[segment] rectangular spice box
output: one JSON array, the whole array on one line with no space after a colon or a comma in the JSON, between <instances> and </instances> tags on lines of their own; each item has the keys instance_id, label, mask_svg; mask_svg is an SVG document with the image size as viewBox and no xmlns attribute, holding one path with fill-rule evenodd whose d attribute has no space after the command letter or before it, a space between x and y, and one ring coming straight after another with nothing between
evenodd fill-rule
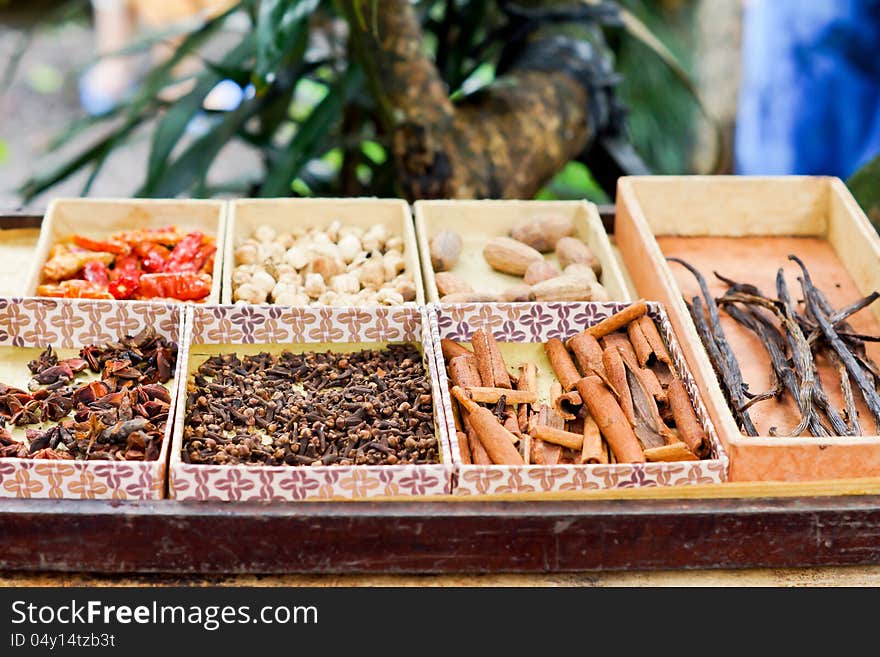
<instances>
[{"instance_id":1,"label":"rectangular spice box","mask_svg":"<svg viewBox=\"0 0 880 657\"><path fill-rule=\"evenodd\" d=\"M36 296L38 287L43 280L43 267L49 258L53 246L75 234L100 241L119 231L131 231L145 229L158 229L173 225L185 232L198 231L215 240L216 247L211 276L211 291L203 301L207 303L219 303L221 296L222 274L227 202L212 200L81 198L58 198L50 201L40 229L40 234L23 296ZM167 303L170 299L164 298L159 302Z\"/></svg>"},{"instance_id":2,"label":"rectangular spice box","mask_svg":"<svg viewBox=\"0 0 880 657\"><path fill-rule=\"evenodd\" d=\"M191 306L190 338L186 347L170 466L170 494L175 499L201 501L285 501L384 498L409 498L416 496L450 494L453 462L446 431L442 428L445 418L429 322L422 307L330 308L226 305L211 307ZM267 465L256 463L223 464L187 462L181 457L187 420L187 389L193 386L199 365L214 355L235 353L241 358L262 353L279 354L285 351L300 354L327 352L349 354L361 350L403 344L414 345L428 379L434 430L432 436L437 452L436 463ZM286 430L293 442L305 440L304 423L292 429L289 423ZM351 437L356 433L346 422L350 416L339 415ZM302 407L304 413L316 411L317 400ZM392 377L392 372L377 372L377 380ZM301 387L303 394L318 394ZM378 413L380 409L371 407L369 413Z\"/></svg>"},{"instance_id":3,"label":"rectangular spice box","mask_svg":"<svg viewBox=\"0 0 880 657\"><path fill-rule=\"evenodd\" d=\"M487 241L493 237L508 236L512 228L521 222L551 215L569 219L573 226L573 236L584 242L601 264L601 272L598 278L611 300L628 301L631 297L625 277L594 203L583 201L474 200L431 200L414 202L415 224L427 300L439 304L440 298L430 254L430 241L440 229L451 229L462 237L461 255L457 263L450 271L468 283L478 292L497 294L522 282L522 278L493 270L484 259L483 249ZM552 264L559 264L556 255L550 251L544 258Z\"/></svg>"},{"instance_id":4,"label":"rectangular spice box","mask_svg":"<svg viewBox=\"0 0 880 657\"><path fill-rule=\"evenodd\" d=\"M115 342L128 335L135 335L151 327L155 334L180 346L184 340L184 305L139 302L121 303L99 300L4 298L0 301L0 349L4 353L0 359L1 381L7 385L27 391L30 377L27 364L50 345L62 358L75 357L81 347ZM173 377L166 385L169 390L169 413L158 458L154 460L104 460L40 459L8 457L0 458L0 497L84 499L154 500L164 498L167 462L172 435L172 426L181 362L178 358ZM6 424L14 439L19 440L18 431L25 430Z\"/></svg>"},{"instance_id":5,"label":"rectangular spice box","mask_svg":"<svg viewBox=\"0 0 880 657\"><path fill-rule=\"evenodd\" d=\"M236 301L233 277L238 263L236 250L261 227L270 229L272 233L288 233L294 229L326 229L336 222L342 228L357 228L365 231L378 224L387 229L389 235L402 240L404 266L403 273L410 275L415 292L414 304L423 305L425 301L417 243L409 205L401 199L357 198L280 198L276 199L240 199L230 201L224 252L225 265L223 276L222 302L227 305ZM283 305L403 305L403 303L387 304L383 303L351 304L284 303Z\"/></svg>"},{"instance_id":6,"label":"rectangular spice box","mask_svg":"<svg viewBox=\"0 0 880 657\"><path fill-rule=\"evenodd\" d=\"M726 480L728 458L718 439L695 382L691 376L663 308L657 303L647 303L647 313L657 326L709 445L708 456L700 460L636 463L528 465L488 465L464 464L461 460L450 397L444 398L444 409L447 414L446 428L456 464L455 495L521 494L554 492L721 483ZM461 343L469 342L477 329L491 330L509 371L522 362L534 362L537 366L538 401L549 402L549 386L555 377L542 345L553 337L565 340L628 306L618 302L522 303L431 305L430 315L435 334L438 375L442 389L449 390L449 382L440 340L447 339Z\"/></svg>"},{"instance_id":7,"label":"rectangular spice box","mask_svg":"<svg viewBox=\"0 0 880 657\"><path fill-rule=\"evenodd\" d=\"M714 297L720 297L728 287L713 275L714 271L740 283L756 284L765 294L775 292L776 271L783 267L793 303L798 304L803 295L797 280L802 271L787 256L795 254L805 262L812 279L838 309L880 288L880 239L841 180L827 177L658 176L620 178L617 191L616 238L638 294L663 302L722 441L730 456L730 481L804 481L880 477L880 435L868 429L863 436L793 437L784 435L798 425L801 416L793 398L786 393L782 401L766 400L754 405L749 411L760 435L747 437L737 425L684 299L700 295L696 279L683 265L667 262L666 257L679 257L702 272ZM721 324L752 394L770 388L770 357L760 340L721 311ZM848 319L859 333L880 335L880 304L875 303ZM843 408L841 390L824 386L836 408ZM867 343L867 354L877 360L880 355L878 343ZM864 406L859 414L863 429L873 424ZM817 361L819 375L831 374L827 363ZM773 426L779 435L769 435Z\"/></svg>"}]
</instances>

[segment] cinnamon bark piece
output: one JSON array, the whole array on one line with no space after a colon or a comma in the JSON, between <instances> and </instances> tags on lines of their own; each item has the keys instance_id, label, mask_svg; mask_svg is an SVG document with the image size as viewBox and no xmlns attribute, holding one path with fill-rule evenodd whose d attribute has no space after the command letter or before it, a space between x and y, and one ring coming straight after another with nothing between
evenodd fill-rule
<instances>
[{"instance_id":1,"label":"cinnamon bark piece","mask_svg":"<svg viewBox=\"0 0 880 657\"><path fill-rule=\"evenodd\" d=\"M629 422L615 398L601 379L597 375L581 378L576 387L584 402L612 451L617 461L623 463L644 462L645 458L638 440Z\"/></svg>"},{"instance_id":2,"label":"cinnamon bark piece","mask_svg":"<svg viewBox=\"0 0 880 657\"><path fill-rule=\"evenodd\" d=\"M506 465L523 465L524 461L515 447L516 437L499 423L492 411L479 405L467 397L466 391L455 385L450 392L454 398L462 405L477 436L494 464Z\"/></svg>"},{"instance_id":3,"label":"cinnamon bark piece","mask_svg":"<svg viewBox=\"0 0 880 657\"><path fill-rule=\"evenodd\" d=\"M678 436L697 457L702 458L707 456L710 450L710 446L705 433L697 417L686 389L681 379L674 379L667 388L667 398L677 430Z\"/></svg>"},{"instance_id":4,"label":"cinnamon bark piece","mask_svg":"<svg viewBox=\"0 0 880 657\"><path fill-rule=\"evenodd\" d=\"M479 372L484 385L491 387L511 388L512 386L507 368L491 330L481 328L474 331L471 342L473 347Z\"/></svg>"},{"instance_id":5,"label":"cinnamon bark piece","mask_svg":"<svg viewBox=\"0 0 880 657\"><path fill-rule=\"evenodd\" d=\"M670 428L666 426L661 417L655 400L651 392L645 384L642 377L645 370L640 368L634 357L620 352L621 358L624 365L627 383L633 405L634 415L633 429L644 449L659 447L677 440Z\"/></svg>"}]
</instances>

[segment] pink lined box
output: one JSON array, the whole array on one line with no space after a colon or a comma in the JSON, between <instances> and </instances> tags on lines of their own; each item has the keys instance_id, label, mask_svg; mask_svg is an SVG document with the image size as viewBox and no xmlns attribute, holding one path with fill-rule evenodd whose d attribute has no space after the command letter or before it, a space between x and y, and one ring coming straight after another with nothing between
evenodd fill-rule
<instances>
[{"instance_id":1,"label":"pink lined box","mask_svg":"<svg viewBox=\"0 0 880 657\"><path fill-rule=\"evenodd\" d=\"M711 457L700 461L598 464L527 465L523 466L462 464L453 421L445 361L438 341L444 337L461 343L469 341L477 327L491 329L498 343L542 343L552 338L565 339L625 308L627 303L559 302L532 304L497 303L479 304L433 305L427 310L434 332L438 377L445 392L444 407L448 417L445 425L456 468L454 493L458 495L477 495L589 490L620 488L719 483L726 480L728 458L708 415L695 382L688 370L666 314L661 305L648 302L648 314L656 323L672 357L676 369L688 392L699 420L711 443Z\"/></svg>"},{"instance_id":2,"label":"pink lined box","mask_svg":"<svg viewBox=\"0 0 880 657\"><path fill-rule=\"evenodd\" d=\"M190 307L190 337L182 359L184 363L172 449L170 473L170 495L179 500L208 501L289 501L402 497L450 494L452 485L453 459L447 433L441 426L445 419L442 400L444 393L439 384L430 325L424 309L416 307L360 308L254 306ZM181 459L186 412L186 386L195 364L192 352L201 345L225 345L231 353L239 345L268 345L280 349L287 345L321 344L332 349L332 343L402 343L421 344L425 366L431 381L435 422L439 446L440 462L436 464L281 466L244 465L207 465L186 463Z\"/></svg>"}]
</instances>

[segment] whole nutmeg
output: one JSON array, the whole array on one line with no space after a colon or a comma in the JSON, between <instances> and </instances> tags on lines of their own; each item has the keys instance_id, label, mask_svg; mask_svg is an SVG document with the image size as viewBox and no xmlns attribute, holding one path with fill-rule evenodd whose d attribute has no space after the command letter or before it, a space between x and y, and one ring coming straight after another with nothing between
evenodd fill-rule
<instances>
[{"instance_id":1,"label":"whole nutmeg","mask_svg":"<svg viewBox=\"0 0 880 657\"><path fill-rule=\"evenodd\" d=\"M524 274L523 281L525 284L530 285L559 276L562 273L553 264L545 260L537 261L529 265Z\"/></svg>"},{"instance_id":2,"label":"whole nutmeg","mask_svg":"<svg viewBox=\"0 0 880 657\"><path fill-rule=\"evenodd\" d=\"M526 219L516 224L512 229L510 234L512 238L522 242L543 253L551 252L560 238L573 235L573 224L571 219L559 214L546 214Z\"/></svg>"},{"instance_id":3,"label":"whole nutmeg","mask_svg":"<svg viewBox=\"0 0 880 657\"><path fill-rule=\"evenodd\" d=\"M474 291L472 286L456 274L449 272L438 272L435 276L435 281L438 293L441 297L449 294L458 293L470 293Z\"/></svg>"},{"instance_id":4,"label":"whole nutmeg","mask_svg":"<svg viewBox=\"0 0 880 657\"><path fill-rule=\"evenodd\" d=\"M560 265L563 269L571 264L585 264L590 266L596 275L601 274L601 264L587 245L579 239L572 237L564 237L557 241L555 249Z\"/></svg>"},{"instance_id":5,"label":"whole nutmeg","mask_svg":"<svg viewBox=\"0 0 880 657\"><path fill-rule=\"evenodd\" d=\"M491 268L497 271L518 276L523 276L528 266L534 262L543 261L544 257L540 252L525 244L509 237L502 237L491 238L485 245L483 251L484 259Z\"/></svg>"},{"instance_id":6,"label":"whole nutmeg","mask_svg":"<svg viewBox=\"0 0 880 657\"><path fill-rule=\"evenodd\" d=\"M431 261L434 272L448 271L456 265L461 255L463 245L463 241L460 235L456 232L450 229L442 229L431 239L429 247Z\"/></svg>"},{"instance_id":7,"label":"whole nutmeg","mask_svg":"<svg viewBox=\"0 0 880 657\"><path fill-rule=\"evenodd\" d=\"M499 300L506 302L526 302L530 300L531 285L524 283L520 284L514 285L503 290L499 295Z\"/></svg>"}]
</instances>

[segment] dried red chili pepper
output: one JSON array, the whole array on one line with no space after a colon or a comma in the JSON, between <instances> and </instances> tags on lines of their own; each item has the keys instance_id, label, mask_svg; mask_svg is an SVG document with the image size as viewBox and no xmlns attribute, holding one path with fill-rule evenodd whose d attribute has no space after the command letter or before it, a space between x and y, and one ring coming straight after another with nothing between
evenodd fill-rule
<instances>
[{"instance_id":1,"label":"dried red chili pepper","mask_svg":"<svg viewBox=\"0 0 880 657\"><path fill-rule=\"evenodd\" d=\"M56 284L44 284L37 287L37 296L50 297L73 298L106 299L110 300L114 299L113 295L104 288L82 279L69 279Z\"/></svg>"},{"instance_id":2,"label":"dried red chili pepper","mask_svg":"<svg viewBox=\"0 0 880 657\"><path fill-rule=\"evenodd\" d=\"M90 261L83 266L83 276L87 282L88 281L102 287L106 287L109 282L109 270L105 264L99 261Z\"/></svg>"},{"instance_id":3,"label":"dried red chili pepper","mask_svg":"<svg viewBox=\"0 0 880 657\"><path fill-rule=\"evenodd\" d=\"M139 298L172 298L184 301L202 299L210 294L212 285L212 276L203 273L185 272L164 272L143 274L140 279Z\"/></svg>"},{"instance_id":4,"label":"dried red chili pepper","mask_svg":"<svg viewBox=\"0 0 880 657\"><path fill-rule=\"evenodd\" d=\"M141 258L141 266L145 272L153 273L163 271L166 263L170 255L171 250L161 245L152 243L140 243L135 246L135 251Z\"/></svg>"},{"instance_id":5,"label":"dried red chili pepper","mask_svg":"<svg viewBox=\"0 0 880 657\"><path fill-rule=\"evenodd\" d=\"M72 242L76 245L86 250L111 253L118 255L124 256L130 253L131 249L127 244L121 241L111 238L105 241L94 240L80 235L73 235Z\"/></svg>"},{"instance_id":6,"label":"dried red chili pepper","mask_svg":"<svg viewBox=\"0 0 880 657\"><path fill-rule=\"evenodd\" d=\"M188 271L194 271L199 268L192 266L193 261L198 253L204 239L204 234L200 231L192 231L185 236L174 248L165 264L164 271L170 273Z\"/></svg>"},{"instance_id":7,"label":"dried red chili pepper","mask_svg":"<svg viewBox=\"0 0 880 657\"><path fill-rule=\"evenodd\" d=\"M201 245L192 262L193 271L204 271L209 274L213 268L213 257L217 249L216 245L211 243Z\"/></svg>"}]
</instances>

